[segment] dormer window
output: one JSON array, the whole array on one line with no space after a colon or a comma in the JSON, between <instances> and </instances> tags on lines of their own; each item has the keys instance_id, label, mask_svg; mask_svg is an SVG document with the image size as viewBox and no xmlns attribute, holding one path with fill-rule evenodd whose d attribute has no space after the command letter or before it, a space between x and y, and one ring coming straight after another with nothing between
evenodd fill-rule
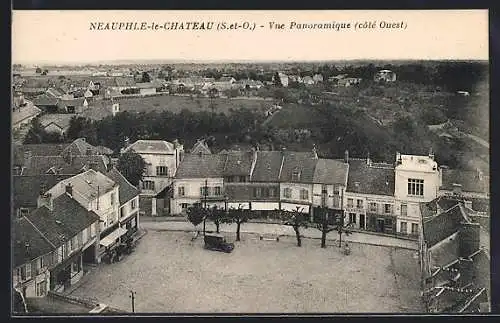
<instances>
[{"instance_id":1,"label":"dormer window","mask_svg":"<svg viewBox=\"0 0 500 323\"><path fill-rule=\"evenodd\" d=\"M299 181L300 179L300 171L296 170L295 169L292 173L292 180L295 181Z\"/></svg>"}]
</instances>

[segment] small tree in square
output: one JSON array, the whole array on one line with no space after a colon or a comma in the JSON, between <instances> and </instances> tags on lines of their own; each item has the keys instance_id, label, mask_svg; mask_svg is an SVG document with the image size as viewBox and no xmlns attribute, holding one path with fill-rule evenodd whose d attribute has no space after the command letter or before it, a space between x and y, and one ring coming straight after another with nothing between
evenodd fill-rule
<instances>
[{"instance_id":1,"label":"small tree in square","mask_svg":"<svg viewBox=\"0 0 500 323\"><path fill-rule=\"evenodd\" d=\"M223 223L226 217L226 212L224 209L218 208L216 207L218 206L214 206L214 207L210 209L208 215L208 219L212 221L215 224L217 233L220 233L220 224Z\"/></svg>"},{"instance_id":2,"label":"small tree in square","mask_svg":"<svg viewBox=\"0 0 500 323\"><path fill-rule=\"evenodd\" d=\"M320 223L316 223L314 227L322 232L321 244L321 248L326 248L326 237L329 232L334 231L338 231L340 239L339 242L339 247L341 247L342 239L342 234L348 235L351 233L350 229L351 223L344 220L345 216L343 212L335 214L332 214L332 210L325 208L320 208L319 212L321 213L317 217Z\"/></svg>"},{"instance_id":3,"label":"small tree in square","mask_svg":"<svg viewBox=\"0 0 500 323\"><path fill-rule=\"evenodd\" d=\"M350 220L348 221L345 219L347 215L342 212L341 214L338 214L335 220L335 230L338 232L339 236L339 248L342 247L342 234L344 234L347 236L351 234L353 232L351 231L352 223Z\"/></svg>"},{"instance_id":4,"label":"small tree in square","mask_svg":"<svg viewBox=\"0 0 500 323\"><path fill-rule=\"evenodd\" d=\"M206 210L202 208L201 203L197 203L192 206L188 207L187 212L187 216L188 220L192 223L195 228L205 220L206 216Z\"/></svg>"},{"instance_id":5,"label":"small tree in square","mask_svg":"<svg viewBox=\"0 0 500 323\"><path fill-rule=\"evenodd\" d=\"M296 236L297 242L297 246L301 248L301 240L300 229L301 227L306 228L308 227L309 223L307 214L303 214L298 206L294 211L290 212L286 211L280 211L280 215L284 225L290 226L294 229Z\"/></svg>"},{"instance_id":6,"label":"small tree in square","mask_svg":"<svg viewBox=\"0 0 500 323\"><path fill-rule=\"evenodd\" d=\"M227 217L223 218L223 222L226 223L236 223L236 241L240 241L240 232L241 224L248 222L248 220L252 218L252 212L249 210L243 209L243 205L239 205L238 209L233 208L229 209L228 212Z\"/></svg>"}]
</instances>

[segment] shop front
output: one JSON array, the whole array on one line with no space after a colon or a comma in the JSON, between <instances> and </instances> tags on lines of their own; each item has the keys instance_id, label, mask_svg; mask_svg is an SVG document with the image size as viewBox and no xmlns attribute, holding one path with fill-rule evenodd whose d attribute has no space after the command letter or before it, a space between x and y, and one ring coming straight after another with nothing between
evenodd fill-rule
<instances>
[{"instance_id":1,"label":"shop front","mask_svg":"<svg viewBox=\"0 0 500 323\"><path fill-rule=\"evenodd\" d=\"M120 248L121 242L121 238L127 233L127 229L123 227L117 227L116 229L104 237L100 239L100 258L106 262L111 263L120 260L121 255Z\"/></svg>"},{"instance_id":2,"label":"shop front","mask_svg":"<svg viewBox=\"0 0 500 323\"><path fill-rule=\"evenodd\" d=\"M372 213L367 213L367 220L366 229L369 231L377 232L381 233L394 234L396 233L396 217L391 215L376 214Z\"/></svg>"},{"instance_id":3,"label":"shop front","mask_svg":"<svg viewBox=\"0 0 500 323\"><path fill-rule=\"evenodd\" d=\"M50 290L58 292L62 292L66 290L81 279L83 276L82 252L77 252L64 261L59 265L52 270L50 276Z\"/></svg>"}]
</instances>

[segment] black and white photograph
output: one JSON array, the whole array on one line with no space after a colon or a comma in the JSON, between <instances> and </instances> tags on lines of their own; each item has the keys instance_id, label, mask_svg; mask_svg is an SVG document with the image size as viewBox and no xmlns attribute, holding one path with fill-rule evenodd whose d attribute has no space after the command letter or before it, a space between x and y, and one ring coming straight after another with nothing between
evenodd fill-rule
<instances>
[{"instance_id":1,"label":"black and white photograph","mask_svg":"<svg viewBox=\"0 0 500 323\"><path fill-rule=\"evenodd\" d=\"M138 315L405 314L410 315L491 313L490 232L490 110L488 10L416 10L226 11L12 10L11 123L11 316L131 316Z\"/></svg>"}]
</instances>

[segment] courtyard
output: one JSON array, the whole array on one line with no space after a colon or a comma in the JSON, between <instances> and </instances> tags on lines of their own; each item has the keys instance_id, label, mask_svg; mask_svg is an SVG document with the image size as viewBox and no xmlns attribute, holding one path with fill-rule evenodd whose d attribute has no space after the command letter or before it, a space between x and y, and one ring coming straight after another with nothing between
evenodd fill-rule
<instances>
[{"instance_id":1,"label":"courtyard","mask_svg":"<svg viewBox=\"0 0 500 323\"><path fill-rule=\"evenodd\" d=\"M204 250L202 236L191 242L192 233L150 230L139 242L135 251L118 263L100 265L89 273L83 284L72 292L71 296L93 299L120 309L131 310L130 290L135 291L135 311L147 313L371 313L412 313L421 312L418 260L414 250L350 243L351 254L347 256L340 252L335 241L328 241L326 249L319 248L320 241L316 239L303 239L303 247L297 248L294 237L283 237L278 241L259 240L258 235L244 233L240 242L235 242L235 250L230 254ZM234 235L225 234L231 242Z\"/></svg>"}]
</instances>

